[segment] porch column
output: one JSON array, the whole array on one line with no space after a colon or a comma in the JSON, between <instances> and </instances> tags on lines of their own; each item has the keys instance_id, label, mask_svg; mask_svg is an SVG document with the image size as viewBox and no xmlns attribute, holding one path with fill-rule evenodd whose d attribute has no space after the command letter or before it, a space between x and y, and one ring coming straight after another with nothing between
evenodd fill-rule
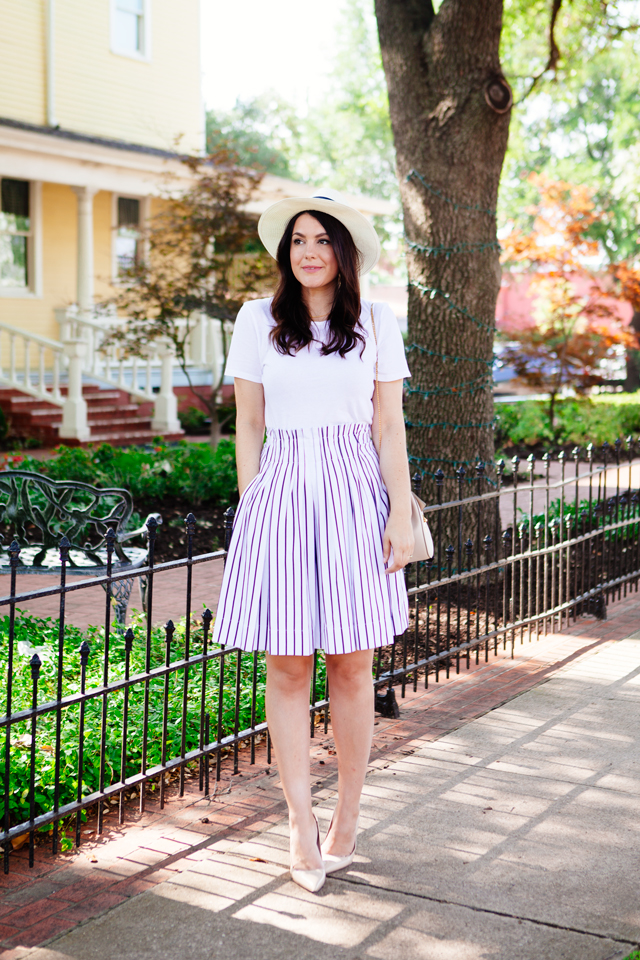
<instances>
[{"instance_id":1,"label":"porch column","mask_svg":"<svg viewBox=\"0 0 640 960\"><path fill-rule=\"evenodd\" d=\"M87 416L87 404L82 395L82 373L83 363L86 353L86 343L72 340L64 344L64 352L68 361L68 388L63 407L63 417L62 424L59 430L59 436L64 439L73 439L84 441L90 439L90 429Z\"/></svg>"},{"instance_id":2,"label":"porch column","mask_svg":"<svg viewBox=\"0 0 640 960\"><path fill-rule=\"evenodd\" d=\"M72 187L77 197L78 207L78 231L77 250L78 254L77 269L77 301L80 314L90 314L93 308L94 284L93 210L93 198L97 190L91 186Z\"/></svg>"},{"instance_id":3,"label":"porch column","mask_svg":"<svg viewBox=\"0 0 640 960\"><path fill-rule=\"evenodd\" d=\"M158 435L173 434L181 434L183 431L178 417L177 398L173 390L173 364L174 354L172 346L168 344L161 344L158 353L161 360L161 382L160 391L155 400L152 428Z\"/></svg>"}]
</instances>

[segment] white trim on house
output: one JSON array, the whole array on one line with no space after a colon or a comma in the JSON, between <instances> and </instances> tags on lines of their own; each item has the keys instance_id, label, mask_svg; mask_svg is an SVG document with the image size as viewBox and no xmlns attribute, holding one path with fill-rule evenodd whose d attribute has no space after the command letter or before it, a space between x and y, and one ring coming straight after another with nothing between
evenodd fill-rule
<instances>
[{"instance_id":1,"label":"white trim on house","mask_svg":"<svg viewBox=\"0 0 640 960\"><path fill-rule=\"evenodd\" d=\"M123 148L53 135L49 133L18 128L0 123L0 144L1 172L3 176L76 186L81 185L138 197L161 194L166 188L167 173L174 175L179 186L187 187L194 181L191 173L179 158L141 150Z\"/></svg>"},{"instance_id":2,"label":"white trim on house","mask_svg":"<svg viewBox=\"0 0 640 960\"><path fill-rule=\"evenodd\" d=\"M122 56L139 61L149 63L151 60L151 0L143 0L143 8L142 17L143 21L142 40L143 49L138 52L123 48L119 45L116 33L116 23L118 0L110 0L110 51L116 55Z\"/></svg>"},{"instance_id":3,"label":"white trim on house","mask_svg":"<svg viewBox=\"0 0 640 960\"><path fill-rule=\"evenodd\" d=\"M30 275L33 279L31 286L34 297L43 298L43 256L42 252L43 246L42 215L42 181L37 180L30 183L30 209L32 220L32 233L30 254Z\"/></svg>"},{"instance_id":4,"label":"white trim on house","mask_svg":"<svg viewBox=\"0 0 640 960\"><path fill-rule=\"evenodd\" d=\"M27 245L27 273L29 280L27 287L0 287L0 299L41 299L43 295L42 252L42 181L29 181L29 202L30 226ZM0 168L0 179L14 176ZM24 176L15 178L25 180Z\"/></svg>"},{"instance_id":5,"label":"white trim on house","mask_svg":"<svg viewBox=\"0 0 640 960\"><path fill-rule=\"evenodd\" d=\"M158 196L167 192L167 173L175 178L176 192L194 183L191 172L178 156L164 155L151 149L122 146L57 135L38 130L20 128L0 123L1 176L77 186L85 186L138 198ZM315 186L268 174L263 179L254 197L245 207L245 211L259 215L272 203L285 197L298 196L312 196ZM366 216L381 215L392 216L399 211L396 202L376 198L343 194L344 199Z\"/></svg>"},{"instance_id":6,"label":"white trim on house","mask_svg":"<svg viewBox=\"0 0 640 960\"><path fill-rule=\"evenodd\" d=\"M142 246L142 257L144 261L148 261L150 253L148 237L146 235L146 230L151 219L151 196L140 197L140 226L143 234L143 238L141 242Z\"/></svg>"},{"instance_id":7,"label":"white trim on house","mask_svg":"<svg viewBox=\"0 0 640 960\"><path fill-rule=\"evenodd\" d=\"M151 216L151 197L117 192L112 192L111 197L111 283L116 286L119 282L118 271L117 246L116 241L118 233L118 197L125 197L138 200L140 204L140 229L143 234ZM149 254L148 247L148 240L144 239L141 242L143 259L147 259Z\"/></svg>"}]
</instances>

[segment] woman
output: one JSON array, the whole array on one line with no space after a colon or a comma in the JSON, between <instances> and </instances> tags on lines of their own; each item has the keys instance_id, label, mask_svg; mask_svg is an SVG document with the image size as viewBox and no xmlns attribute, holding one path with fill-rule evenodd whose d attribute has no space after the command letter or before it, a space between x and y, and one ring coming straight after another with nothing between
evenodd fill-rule
<instances>
[{"instance_id":1,"label":"woman","mask_svg":"<svg viewBox=\"0 0 640 960\"><path fill-rule=\"evenodd\" d=\"M327 874L349 865L354 857L360 799L372 741L374 710L373 649L389 643L408 626L408 607L403 568L413 552L409 478L402 407L402 382L409 374L398 324L389 306L361 301L358 274L368 272L379 258L379 241L371 224L353 208L324 194L309 199L291 198L274 203L262 216L257 229L265 246L278 262L280 282L274 299L249 301L241 308L236 321L225 372L234 377L237 410L236 451L240 495L215 624L214 641L250 651L267 651L266 713L289 813L292 879L313 893L320 889ZM338 801L330 828L321 847L310 795L309 693L314 650L324 650L331 701L331 719L339 766Z\"/></svg>"}]
</instances>

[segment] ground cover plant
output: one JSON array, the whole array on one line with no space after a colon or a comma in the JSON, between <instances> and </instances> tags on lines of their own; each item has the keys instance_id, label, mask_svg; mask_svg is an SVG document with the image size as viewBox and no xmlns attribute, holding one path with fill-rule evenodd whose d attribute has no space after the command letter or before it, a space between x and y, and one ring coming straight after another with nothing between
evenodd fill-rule
<instances>
[{"instance_id":1,"label":"ground cover plant","mask_svg":"<svg viewBox=\"0 0 640 960\"><path fill-rule=\"evenodd\" d=\"M42 662L38 685L38 704L56 700L59 621L16 611L12 712L30 708L32 694L31 659L36 652ZM146 763L149 768L161 762L164 741L167 759L181 755L184 670L169 674L166 689L164 676L149 681L149 706ZM81 692L81 646L85 641L90 646L85 681L87 690L102 686L105 644L103 627L89 627L85 632L66 624L63 663L63 698ZM12 725L9 798L11 824L29 819L31 721ZM35 787L36 815L53 807L55 764L56 714L54 710L38 717L36 733L36 764ZM77 703L63 709L61 732L61 805L77 798L80 730L80 715ZM255 683L255 723L265 721L265 656L257 656L255 681L253 655L242 655L241 664L238 730L251 727ZM99 788L102 709L102 699L88 699L84 711L82 796L88 795ZM106 785L121 780L124 691L109 694L105 751ZM141 770L143 747L144 683L130 686L124 774L130 777ZM187 751L198 747L200 740L203 669L201 664L189 668L185 736ZM152 628L149 660L152 668L184 658L186 620L178 622L169 643L163 626ZM222 701L222 737L234 732L238 654L234 653L225 656ZM216 740L220 681L220 658L207 662L204 708L210 715L210 740ZM133 640L129 668L131 678L145 671L147 652L145 618L135 613L132 619ZM109 682L125 678L127 660L125 636L114 631L109 638ZM9 616L0 618L0 676L7 676ZM189 654L196 657L203 649L202 623L192 622ZM324 689L324 662L318 658L317 690ZM4 783L5 749L0 758L0 783ZM4 814L5 796L0 798L0 819Z\"/></svg>"}]
</instances>

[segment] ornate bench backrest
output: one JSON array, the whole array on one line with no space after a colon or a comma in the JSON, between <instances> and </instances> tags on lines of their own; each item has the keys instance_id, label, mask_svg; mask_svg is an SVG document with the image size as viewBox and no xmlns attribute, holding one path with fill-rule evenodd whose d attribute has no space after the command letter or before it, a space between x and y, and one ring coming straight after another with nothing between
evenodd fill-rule
<instances>
[{"instance_id":1,"label":"ornate bench backrest","mask_svg":"<svg viewBox=\"0 0 640 960\"><path fill-rule=\"evenodd\" d=\"M10 524L22 541L40 549L31 562L33 566L40 566L48 550L56 548L63 534L67 537L73 551L79 551L99 567L105 561L95 553L104 545L107 532L111 527L116 534L115 552L122 563L129 560L122 548L122 541L128 538L125 531L133 512L132 497L127 490L115 488L98 488L86 483L75 481L56 481L35 472L16 470L0 471L0 522ZM28 529L29 524L35 526L40 534L39 539Z\"/></svg>"}]
</instances>

